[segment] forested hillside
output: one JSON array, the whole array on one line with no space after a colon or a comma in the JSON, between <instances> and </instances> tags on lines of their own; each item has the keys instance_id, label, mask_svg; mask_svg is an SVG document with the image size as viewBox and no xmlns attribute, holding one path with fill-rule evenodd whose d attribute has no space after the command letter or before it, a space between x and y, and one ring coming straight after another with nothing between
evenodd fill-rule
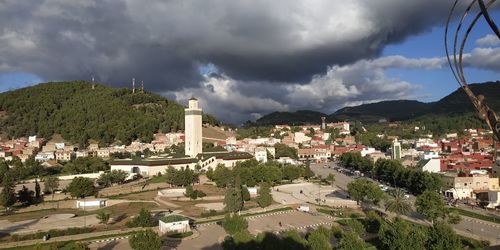
<instances>
[{"instance_id":1,"label":"forested hillside","mask_svg":"<svg viewBox=\"0 0 500 250\"><path fill-rule=\"evenodd\" d=\"M266 115L256 121L257 125L272 125L281 124L300 125L314 123L321 123L321 117L327 117L327 115L323 113L314 111L306 110L300 110L295 112L274 112Z\"/></svg>"},{"instance_id":2,"label":"forested hillside","mask_svg":"<svg viewBox=\"0 0 500 250\"><path fill-rule=\"evenodd\" d=\"M0 94L0 132L12 137L36 135L48 138L55 133L61 134L63 138L69 141L83 145L90 139L98 140L101 144L110 144L117 141L127 144L136 139L144 141L151 141L155 132L167 132L183 130L184 126L184 107L176 102L167 100L161 96L149 93L138 93L132 94L130 89L113 88L97 84L95 90L90 83L82 81L73 81L69 82L51 82ZM215 117L204 115L204 122L217 123Z\"/></svg>"},{"instance_id":3,"label":"forested hillside","mask_svg":"<svg viewBox=\"0 0 500 250\"><path fill-rule=\"evenodd\" d=\"M466 95L463 89L459 88L452 93L436 102L425 103L412 100L393 100L342 108L327 117L327 121L360 121L366 123L376 123L381 119L385 119L389 121L422 120L427 118L434 119L446 119L452 116L454 117L467 115L468 116L475 111L469 99ZM325 115L319 112L313 111L298 111L296 112L274 112L264 116L256 121L255 125L266 125L287 124L291 125L310 124L318 124L320 121L320 117ZM484 95L489 106L497 112L500 112L500 81L490 82L474 84L470 85L471 90L477 95Z\"/></svg>"}]
</instances>

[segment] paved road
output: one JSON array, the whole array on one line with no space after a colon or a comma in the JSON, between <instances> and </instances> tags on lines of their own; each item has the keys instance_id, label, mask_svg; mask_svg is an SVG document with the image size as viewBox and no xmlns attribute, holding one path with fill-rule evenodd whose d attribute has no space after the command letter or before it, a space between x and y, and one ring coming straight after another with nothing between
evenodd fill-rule
<instances>
[{"instance_id":1,"label":"paved road","mask_svg":"<svg viewBox=\"0 0 500 250\"><path fill-rule=\"evenodd\" d=\"M463 232L477 236L479 239L488 240L494 245L500 244L500 224L489 223L484 221L462 216L463 220L459 224L455 225L451 225L454 229L461 233ZM311 164L311 169L317 174L319 174L325 177L330 173L335 174L335 184L340 188L346 190L348 183L354 180L354 178L334 170L333 168L324 168L325 165L330 166L337 166L335 163L331 162L326 164ZM410 217L416 220L421 220L422 216L415 212L410 213ZM415 211L414 205L416 197L411 194L409 200L412 206ZM375 180L369 179L378 184L381 184Z\"/></svg>"}]
</instances>

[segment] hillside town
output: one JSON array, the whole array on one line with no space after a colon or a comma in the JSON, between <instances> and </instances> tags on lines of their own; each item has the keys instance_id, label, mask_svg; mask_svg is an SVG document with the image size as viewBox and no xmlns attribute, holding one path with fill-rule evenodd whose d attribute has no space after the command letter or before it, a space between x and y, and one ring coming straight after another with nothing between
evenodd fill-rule
<instances>
[{"instance_id":1,"label":"hillside town","mask_svg":"<svg viewBox=\"0 0 500 250\"><path fill-rule=\"evenodd\" d=\"M133 141L130 145L115 144L105 147L96 142L91 142L85 147L69 143L57 135L52 138L41 138L34 135L24 138L2 139L0 143L0 160L13 169L35 165L45 169L44 176L27 175L27 179L17 179L16 191L20 202L24 204L18 210L33 213L48 206L34 201L39 198L24 199L25 193L35 195L26 186L44 184L44 192L35 194L47 201L57 202L59 206L73 209L96 210L117 206L114 196L128 198L118 203L143 202L153 201L168 212L159 213L159 234L170 235L174 232L191 236L194 229L198 235L203 234L202 229L196 229L191 220L204 222L197 217L217 218L220 212L228 209L227 193L230 188L225 171L237 171L246 165L253 168L263 168L254 173L255 177L246 177L240 173L246 191L261 207L274 206L279 211L293 211L288 209L295 208L303 212L314 208L320 212L323 206L344 207L344 212L355 211L360 207L348 196L355 196L349 185L337 181L350 182L370 178L380 183L376 188L388 193L399 188L393 172L391 178L379 173L384 164L394 164L395 171L405 171L413 175L428 173L427 178L439 178L442 184L437 192L448 206L459 208L469 212L474 211L484 215L497 211L500 205L499 165L494 160L499 149L493 140L491 131L480 128L471 128L437 137L423 128L413 127L413 131L419 131L420 138L406 139L387 133L376 134L377 139L388 142L384 149L361 144L359 134L353 133L353 122L327 122L324 117L318 123L298 126L274 125L269 136L252 136L238 139L238 129L202 124L201 117L202 111L197 99L191 98L185 110L185 130L174 133L156 133L152 142ZM281 177L266 177L275 185L270 192L273 202L263 205L261 201L263 184L254 185L265 172L279 170ZM90 159L99 159L104 167L85 171L68 172L69 166L81 164L94 164ZM97 187L99 195L93 192L73 191L72 183L89 179L92 190ZM412 184L401 184L409 202L424 190ZM179 199L186 196L202 202L195 206L205 207L204 212L195 212ZM5 230L14 233L40 231L36 228L24 227L12 231L0 223L0 231ZM58 185L50 188L51 171L62 169L56 176ZM133 197L135 192L147 194L149 198L145 201ZM381 126L394 129L403 124L384 122ZM303 218L293 227L298 227L313 218ZM90 227L99 216L106 216L98 214L88 221ZM280 178L288 178L287 184L280 185ZM337 186L322 187L321 181ZM428 180L422 180L422 185L434 185ZM198 241L184 241L191 247ZM370 128L362 127L362 133L368 133ZM225 193L221 187L226 187L226 198L220 196ZM319 193L314 191L317 187L324 190ZM292 195L298 191L303 197ZM288 219L282 218L279 226ZM115 228L121 228L120 223L116 223ZM319 180L320 184L316 184L311 180ZM73 222L71 228L80 222ZM296 175L288 171L298 171ZM248 211L255 211L250 206Z\"/></svg>"},{"instance_id":2,"label":"hillside town","mask_svg":"<svg viewBox=\"0 0 500 250\"><path fill-rule=\"evenodd\" d=\"M375 1L229 1L146 1L30 1L0 0L0 250L419 250L500 249L500 32L495 21L500 19L500 1L403 1L397 0Z\"/></svg>"}]
</instances>

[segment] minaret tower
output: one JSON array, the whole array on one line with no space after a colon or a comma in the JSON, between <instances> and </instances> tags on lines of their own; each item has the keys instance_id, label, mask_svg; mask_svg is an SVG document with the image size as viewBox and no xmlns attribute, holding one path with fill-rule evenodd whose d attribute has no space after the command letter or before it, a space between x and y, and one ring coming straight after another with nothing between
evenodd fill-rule
<instances>
[{"instance_id":1,"label":"minaret tower","mask_svg":"<svg viewBox=\"0 0 500 250\"><path fill-rule=\"evenodd\" d=\"M185 109L185 154L191 157L195 157L202 152L202 110L198 106L198 100L193 97L189 101L188 108Z\"/></svg>"},{"instance_id":2,"label":"minaret tower","mask_svg":"<svg viewBox=\"0 0 500 250\"><path fill-rule=\"evenodd\" d=\"M135 78L132 78L132 86L133 84L132 92L134 95L135 91Z\"/></svg>"}]
</instances>

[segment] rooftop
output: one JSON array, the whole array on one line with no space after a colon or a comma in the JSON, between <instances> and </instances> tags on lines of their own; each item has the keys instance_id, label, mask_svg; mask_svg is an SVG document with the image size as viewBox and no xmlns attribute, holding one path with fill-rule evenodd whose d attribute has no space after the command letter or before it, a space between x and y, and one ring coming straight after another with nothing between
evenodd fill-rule
<instances>
[{"instance_id":1,"label":"rooftop","mask_svg":"<svg viewBox=\"0 0 500 250\"><path fill-rule=\"evenodd\" d=\"M164 217L160 218L161 221L167 223L175 222L189 220L188 218L178 215L169 215L165 216L162 216Z\"/></svg>"}]
</instances>

